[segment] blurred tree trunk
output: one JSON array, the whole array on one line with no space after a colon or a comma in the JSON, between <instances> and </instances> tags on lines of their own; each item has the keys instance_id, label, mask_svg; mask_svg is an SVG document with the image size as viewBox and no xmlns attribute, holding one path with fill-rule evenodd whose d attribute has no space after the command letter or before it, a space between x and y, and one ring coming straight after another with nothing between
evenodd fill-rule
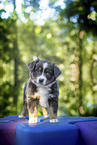
<instances>
[{"instance_id":1,"label":"blurred tree trunk","mask_svg":"<svg viewBox=\"0 0 97 145\"><path fill-rule=\"evenodd\" d=\"M18 73L18 69L19 59L19 53L17 39L17 26L16 21L17 23L17 18L15 18L14 23L14 37L13 44L14 46L13 47L14 51L13 49L14 53L14 95L13 93L14 99L14 104L16 107L17 108L18 97L19 87ZM14 13L16 9L16 0L13 0L14 9Z\"/></svg>"},{"instance_id":2,"label":"blurred tree trunk","mask_svg":"<svg viewBox=\"0 0 97 145\"><path fill-rule=\"evenodd\" d=\"M79 41L78 40L79 44L79 78L78 82L79 86L79 104L78 108L79 114L80 116L83 112L83 102L82 95L83 97L82 92L82 87L83 83L82 76L82 68L83 62L82 58L83 46L83 41L82 43L83 39L83 31L79 31L79 39L78 37Z\"/></svg>"},{"instance_id":3,"label":"blurred tree trunk","mask_svg":"<svg viewBox=\"0 0 97 145\"><path fill-rule=\"evenodd\" d=\"M95 83L94 71L95 59L94 61L95 50L95 39L94 37L92 49L91 60L91 66L90 71L91 83L92 95L93 109L94 111L95 109L95 89L94 91Z\"/></svg>"}]
</instances>

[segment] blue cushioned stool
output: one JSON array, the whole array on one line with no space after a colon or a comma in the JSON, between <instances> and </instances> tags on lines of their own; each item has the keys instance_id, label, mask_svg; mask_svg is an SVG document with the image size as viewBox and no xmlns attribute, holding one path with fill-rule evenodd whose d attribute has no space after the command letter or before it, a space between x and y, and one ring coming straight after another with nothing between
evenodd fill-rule
<instances>
[{"instance_id":1,"label":"blue cushioned stool","mask_svg":"<svg viewBox=\"0 0 97 145\"><path fill-rule=\"evenodd\" d=\"M75 125L71 125L63 123L63 122L52 124L48 122L40 122L42 123L35 124L31 126L30 127L28 123L22 123L17 125L16 129L16 133L17 145L78 145L78 129Z\"/></svg>"},{"instance_id":2,"label":"blue cushioned stool","mask_svg":"<svg viewBox=\"0 0 97 145\"><path fill-rule=\"evenodd\" d=\"M97 118L95 117L59 117L59 123L49 123L48 119L43 120L41 119L40 118L40 122L35 124L31 124L33 125L31 126L30 127L28 123L21 123L16 126L16 135L17 145L79 145L79 129L74 123L78 122L82 122L87 121L97 120Z\"/></svg>"},{"instance_id":3,"label":"blue cushioned stool","mask_svg":"<svg viewBox=\"0 0 97 145\"><path fill-rule=\"evenodd\" d=\"M11 117L12 116L5 118L0 118L0 145L14 145L16 142L16 127L18 123L21 123L26 122L27 124L28 120L26 119L19 119L18 116L13 116Z\"/></svg>"},{"instance_id":4,"label":"blue cushioned stool","mask_svg":"<svg viewBox=\"0 0 97 145\"><path fill-rule=\"evenodd\" d=\"M80 136L79 137L80 141L80 145L97 145L97 121L92 121L88 122L81 122L74 124L77 125L78 129L79 127L80 132Z\"/></svg>"},{"instance_id":5,"label":"blue cushioned stool","mask_svg":"<svg viewBox=\"0 0 97 145\"><path fill-rule=\"evenodd\" d=\"M22 119L18 118L18 115L11 115L13 116L9 116L6 118L0 118L0 145L81 145L79 144L84 139L79 136L79 132L83 126L85 126L84 129L85 131L82 130L82 133L84 136L91 132L90 128L88 128L87 123L86 121L90 122L90 125L93 132L95 136L88 139L88 138L85 137L85 142L88 143L90 139L94 141L97 143L97 140L95 140L94 139L94 137L96 138L96 130L93 128L97 126L97 117L59 117L59 121L61 122L57 123L51 124L48 119L44 119L41 115L40 118L39 116L40 122L36 124L32 124L32 126L29 126L28 121L29 116L26 116L26 119ZM81 144L82 145L88 145L88 144ZM88 132L85 134L86 130ZM91 121L95 121L95 125L94 122ZM79 125L77 124L81 124L81 126ZM91 145L93 144L89 144L89 145ZM80 138L80 142L79 141ZM83 123L80 123L81 122Z\"/></svg>"}]
</instances>

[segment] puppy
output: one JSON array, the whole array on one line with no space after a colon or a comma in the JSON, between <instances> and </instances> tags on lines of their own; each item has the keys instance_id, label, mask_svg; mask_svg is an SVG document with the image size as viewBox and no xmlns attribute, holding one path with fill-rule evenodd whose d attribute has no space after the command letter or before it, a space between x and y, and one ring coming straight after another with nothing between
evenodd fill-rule
<instances>
[{"instance_id":1,"label":"puppy","mask_svg":"<svg viewBox=\"0 0 97 145\"><path fill-rule=\"evenodd\" d=\"M52 123L58 122L57 113L58 108L58 104L59 88L57 80L56 80L57 78L61 73L60 69L54 64L56 63L52 63L47 60L42 60L38 59L28 64L29 73L30 77L28 81L26 82L24 90L24 98L23 109L20 116L18 117L23 118L27 113L27 109L29 112L29 123L36 123L38 122L38 118L37 107L39 103L42 107L42 109L44 117L48 117L48 111L46 110L49 110L49 122Z\"/></svg>"}]
</instances>

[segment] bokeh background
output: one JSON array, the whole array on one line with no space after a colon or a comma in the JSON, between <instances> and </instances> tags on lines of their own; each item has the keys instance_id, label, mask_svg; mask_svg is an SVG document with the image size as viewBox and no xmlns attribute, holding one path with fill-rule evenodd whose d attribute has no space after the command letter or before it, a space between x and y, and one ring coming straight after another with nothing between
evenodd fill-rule
<instances>
[{"instance_id":1,"label":"bokeh background","mask_svg":"<svg viewBox=\"0 0 97 145\"><path fill-rule=\"evenodd\" d=\"M27 64L37 58L43 59L47 59L52 62L54 62L58 65L62 72L62 75L58 79L60 90L59 103L59 107L58 116L79 116L77 115L85 116L97 116L97 0L0 0L0 117L5 117L9 115L13 115L20 114L23 106L23 87L29 76ZM41 108L39 108L39 115L42 115Z\"/></svg>"}]
</instances>

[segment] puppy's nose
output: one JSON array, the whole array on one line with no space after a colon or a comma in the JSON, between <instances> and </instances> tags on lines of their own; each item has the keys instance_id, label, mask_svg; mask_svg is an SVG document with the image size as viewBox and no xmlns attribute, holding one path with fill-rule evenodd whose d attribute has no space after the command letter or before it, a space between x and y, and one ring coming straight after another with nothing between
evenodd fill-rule
<instances>
[{"instance_id":1,"label":"puppy's nose","mask_svg":"<svg viewBox=\"0 0 97 145\"><path fill-rule=\"evenodd\" d=\"M42 83L43 83L44 79L39 79L39 82Z\"/></svg>"}]
</instances>

